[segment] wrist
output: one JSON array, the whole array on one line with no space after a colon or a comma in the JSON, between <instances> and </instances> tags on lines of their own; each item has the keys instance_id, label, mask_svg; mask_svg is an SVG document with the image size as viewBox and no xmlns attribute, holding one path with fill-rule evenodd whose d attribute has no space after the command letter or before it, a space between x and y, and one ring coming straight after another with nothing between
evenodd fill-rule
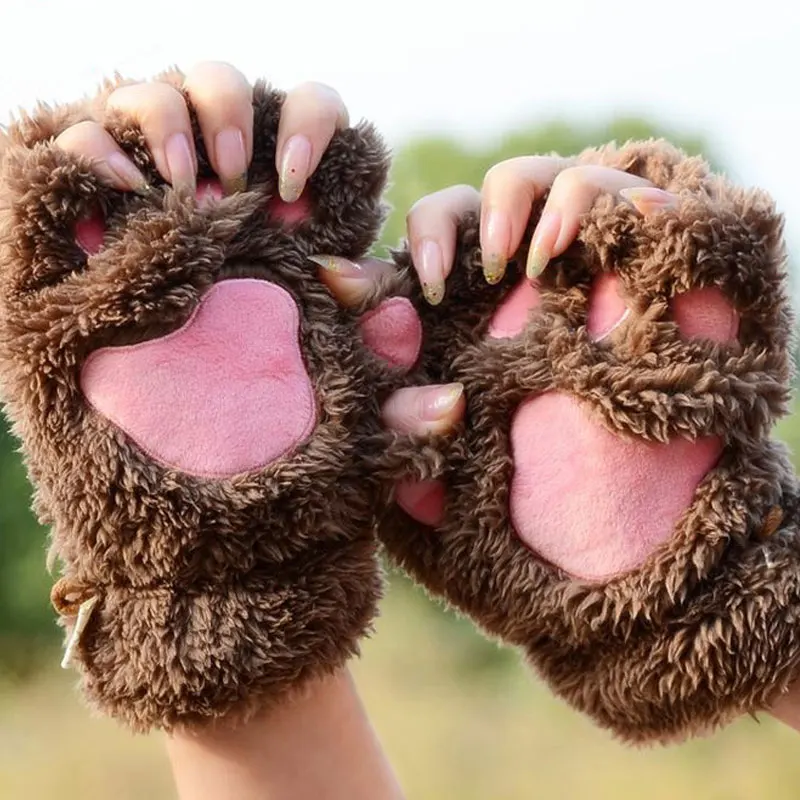
<instances>
[{"instance_id":1,"label":"wrist","mask_svg":"<svg viewBox=\"0 0 800 800\"><path fill-rule=\"evenodd\" d=\"M779 696L769 709L769 714L785 724L799 732L800 732L800 682L792 685L789 690Z\"/></svg>"},{"instance_id":2,"label":"wrist","mask_svg":"<svg viewBox=\"0 0 800 800\"><path fill-rule=\"evenodd\" d=\"M221 725L197 730L173 733L168 739L168 751L180 800L257 800L303 800L324 797L328 800L401 800L402 793L370 724L349 672L342 670L334 674L308 684L298 693L239 727L227 728Z\"/></svg>"}]
</instances>

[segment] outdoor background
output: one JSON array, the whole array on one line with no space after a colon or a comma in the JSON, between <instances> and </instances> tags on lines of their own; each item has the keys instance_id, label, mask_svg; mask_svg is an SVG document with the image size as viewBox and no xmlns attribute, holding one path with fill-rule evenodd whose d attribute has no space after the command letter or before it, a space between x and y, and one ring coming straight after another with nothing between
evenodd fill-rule
<instances>
[{"instance_id":1,"label":"outdoor background","mask_svg":"<svg viewBox=\"0 0 800 800\"><path fill-rule=\"evenodd\" d=\"M411 0L404 3L279 4L139 2L119 11L109 2L4 2L0 56L0 115L43 100L68 100L89 90L114 69L142 78L176 62L185 67L206 57L232 61L251 78L266 76L285 89L307 78L327 82L341 91L355 119L368 116L383 130L396 151L391 198L396 210L383 239L393 245L402 234L403 215L418 197L453 183L480 184L485 170L504 157L556 150L565 154L613 139L665 135L745 183L770 189L787 215L787 234L796 264L800 233L800 198L795 144L800 128L798 13L782 2L560 2L521 6L502 0L472 5ZM469 624L438 608L395 575L377 628L355 670L365 701L411 800L635 799L780 800L800 795L800 737L771 720L743 720L710 739L667 749L627 750L551 697L519 664L515 654L482 640ZM109 721L90 718L74 690L74 674L58 671L59 643L48 599L51 578L44 572L45 533L28 512L29 490L11 440L0 423L0 800L165 800L174 796L159 737L133 738ZM800 416L788 419L777 432L800 450Z\"/></svg>"}]
</instances>

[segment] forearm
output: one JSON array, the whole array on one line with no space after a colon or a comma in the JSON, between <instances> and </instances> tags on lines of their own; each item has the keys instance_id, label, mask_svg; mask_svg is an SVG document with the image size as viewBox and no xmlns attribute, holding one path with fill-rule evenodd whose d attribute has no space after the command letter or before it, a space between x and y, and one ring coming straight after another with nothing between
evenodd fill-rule
<instances>
[{"instance_id":1,"label":"forearm","mask_svg":"<svg viewBox=\"0 0 800 800\"><path fill-rule=\"evenodd\" d=\"M206 731L193 734L175 734L168 740L168 751L180 800L279 800L402 800L403 794L373 730L348 672L344 671L311 686L299 696L238 729Z\"/></svg>"},{"instance_id":2,"label":"forearm","mask_svg":"<svg viewBox=\"0 0 800 800\"><path fill-rule=\"evenodd\" d=\"M789 690L778 699L770 710L771 715L785 724L799 732L800 732L800 683L795 683Z\"/></svg>"}]
</instances>

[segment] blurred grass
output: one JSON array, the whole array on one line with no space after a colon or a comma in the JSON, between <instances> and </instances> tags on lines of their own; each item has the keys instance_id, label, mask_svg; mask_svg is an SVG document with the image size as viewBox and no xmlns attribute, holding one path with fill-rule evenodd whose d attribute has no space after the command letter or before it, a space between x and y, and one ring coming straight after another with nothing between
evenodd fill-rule
<instances>
[{"instance_id":1,"label":"blurred grass","mask_svg":"<svg viewBox=\"0 0 800 800\"><path fill-rule=\"evenodd\" d=\"M800 796L800 746L795 733L766 718L760 724L746 718L711 738L677 747L639 750L624 747L564 706L524 670L509 651L498 656L496 647L482 640L466 623L455 625L405 582L395 581L384 606L376 635L366 643L364 656L353 668L368 709L411 800L528 800L534 798L613 800L676 800L786 800ZM0 687L0 800L166 800L175 796L159 736L133 737L108 720L90 717L73 688L74 676L53 669L29 684Z\"/></svg>"}]
</instances>

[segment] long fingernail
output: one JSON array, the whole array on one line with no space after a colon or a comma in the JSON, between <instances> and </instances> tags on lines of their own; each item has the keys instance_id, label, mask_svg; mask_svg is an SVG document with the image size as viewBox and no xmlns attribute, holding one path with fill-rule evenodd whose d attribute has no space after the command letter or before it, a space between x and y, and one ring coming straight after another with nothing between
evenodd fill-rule
<instances>
[{"instance_id":1,"label":"long fingernail","mask_svg":"<svg viewBox=\"0 0 800 800\"><path fill-rule=\"evenodd\" d=\"M443 256L439 245L435 240L427 239L420 244L418 251L417 267L422 286L424 296L430 305L438 305L444 297L444 279Z\"/></svg>"},{"instance_id":2,"label":"long fingernail","mask_svg":"<svg viewBox=\"0 0 800 800\"><path fill-rule=\"evenodd\" d=\"M327 255L311 255L306 258L320 266L328 272L350 278L365 278L364 270L357 264L343 257Z\"/></svg>"},{"instance_id":3,"label":"long fingernail","mask_svg":"<svg viewBox=\"0 0 800 800\"><path fill-rule=\"evenodd\" d=\"M677 207L678 197L672 193L653 187L634 187L620 190L619 195L643 215Z\"/></svg>"},{"instance_id":4,"label":"long fingernail","mask_svg":"<svg viewBox=\"0 0 800 800\"><path fill-rule=\"evenodd\" d=\"M420 415L422 420L432 422L444 419L455 407L463 395L464 387L460 382L444 386L428 389L423 395Z\"/></svg>"},{"instance_id":5,"label":"long fingernail","mask_svg":"<svg viewBox=\"0 0 800 800\"><path fill-rule=\"evenodd\" d=\"M107 157L106 162L109 168L120 181L131 190L139 194L146 195L151 189L144 176L134 164L124 155L118 152L111 152Z\"/></svg>"},{"instance_id":6,"label":"long fingernail","mask_svg":"<svg viewBox=\"0 0 800 800\"><path fill-rule=\"evenodd\" d=\"M526 270L527 277L532 280L538 277L544 270L549 262L560 231L561 221L560 215L554 212L544 212L537 225L532 239L527 261Z\"/></svg>"},{"instance_id":7,"label":"long fingernail","mask_svg":"<svg viewBox=\"0 0 800 800\"><path fill-rule=\"evenodd\" d=\"M507 262L507 255L510 243L511 225L507 214L497 209L489 209L486 214L482 238L483 270L486 281L490 284L496 284L504 277Z\"/></svg>"},{"instance_id":8,"label":"long fingernail","mask_svg":"<svg viewBox=\"0 0 800 800\"><path fill-rule=\"evenodd\" d=\"M309 175L312 151L311 144L308 138L302 135L294 135L286 143L280 160L279 177L279 193L282 200L288 203L296 202L300 198Z\"/></svg>"},{"instance_id":9,"label":"long fingernail","mask_svg":"<svg viewBox=\"0 0 800 800\"><path fill-rule=\"evenodd\" d=\"M165 155L171 183L174 188L185 187L195 190L196 182L196 172L191 148L187 136L183 133L175 133L165 143Z\"/></svg>"},{"instance_id":10,"label":"long fingernail","mask_svg":"<svg viewBox=\"0 0 800 800\"><path fill-rule=\"evenodd\" d=\"M215 155L219 178L227 195L247 190L247 158L244 137L242 131L237 128L228 128L219 132L215 138Z\"/></svg>"},{"instance_id":11,"label":"long fingernail","mask_svg":"<svg viewBox=\"0 0 800 800\"><path fill-rule=\"evenodd\" d=\"M320 277L335 298L344 306L351 307L359 305L370 293L374 288L374 280L362 267L342 257L326 255L313 255L306 257L312 262L320 266L322 270Z\"/></svg>"}]
</instances>

